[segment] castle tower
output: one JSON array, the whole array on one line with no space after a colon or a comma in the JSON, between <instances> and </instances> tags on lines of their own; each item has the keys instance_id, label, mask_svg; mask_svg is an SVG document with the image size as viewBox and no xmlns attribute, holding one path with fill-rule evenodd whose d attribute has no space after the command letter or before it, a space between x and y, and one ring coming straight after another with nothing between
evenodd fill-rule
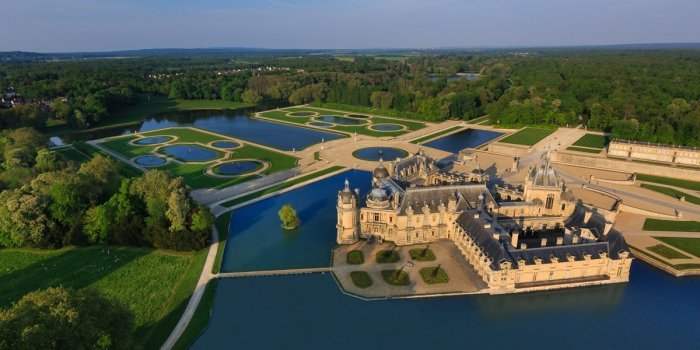
<instances>
[{"instance_id":1,"label":"castle tower","mask_svg":"<svg viewBox=\"0 0 700 350\"><path fill-rule=\"evenodd\" d=\"M348 180L345 180L345 186L343 190L338 192L337 211L337 236L336 240L338 244L351 244L357 242L359 239L359 213L358 198L357 194L350 190L350 186Z\"/></svg>"}]
</instances>

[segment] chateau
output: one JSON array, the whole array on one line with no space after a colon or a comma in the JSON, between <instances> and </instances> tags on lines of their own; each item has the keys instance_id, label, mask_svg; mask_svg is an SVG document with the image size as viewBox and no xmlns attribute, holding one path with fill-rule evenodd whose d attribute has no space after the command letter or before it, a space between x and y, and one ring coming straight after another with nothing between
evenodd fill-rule
<instances>
[{"instance_id":1,"label":"chateau","mask_svg":"<svg viewBox=\"0 0 700 350\"><path fill-rule=\"evenodd\" d=\"M440 169L436 161L420 152L405 159L399 159L385 166L383 162L373 171L372 188L363 201L358 190L352 191L347 180L343 190L338 193L337 208L337 244L352 244L361 239L373 241L389 241L399 245L424 244L439 240L450 240L458 247L464 258L486 283L492 293L508 293L622 282L627 282L632 259L621 235L611 230L612 224L604 218L591 219L594 212L578 203L547 159L530 169L522 186L495 186L493 191L486 185L490 178L480 168L465 174Z\"/></svg>"}]
</instances>

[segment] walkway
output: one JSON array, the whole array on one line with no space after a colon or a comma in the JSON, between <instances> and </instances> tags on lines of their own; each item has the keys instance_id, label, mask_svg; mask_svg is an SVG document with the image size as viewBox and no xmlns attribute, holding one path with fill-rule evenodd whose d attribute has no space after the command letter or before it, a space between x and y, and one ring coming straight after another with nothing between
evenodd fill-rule
<instances>
[{"instance_id":1,"label":"walkway","mask_svg":"<svg viewBox=\"0 0 700 350\"><path fill-rule=\"evenodd\" d=\"M256 277L275 276L298 275L305 274L322 273L331 272L334 270L330 267L322 267L320 268L307 268L293 269L271 270L254 271L242 272L230 272L220 273L214 276L217 278L233 278Z\"/></svg>"}]
</instances>

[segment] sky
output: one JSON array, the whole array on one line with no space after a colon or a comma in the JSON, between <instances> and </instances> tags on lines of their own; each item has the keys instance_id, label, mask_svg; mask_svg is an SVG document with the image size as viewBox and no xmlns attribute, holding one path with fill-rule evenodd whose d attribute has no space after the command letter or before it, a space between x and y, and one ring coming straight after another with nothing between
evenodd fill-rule
<instances>
[{"instance_id":1,"label":"sky","mask_svg":"<svg viewBox=\"0 0 700 350\"><path fill-rule=\"evenodd\" d=\"M610 44L700 42L700 0L342 0L118 0L7 0L0 8L0 51L70 52L75 51L101 51L152 48L189 48L230 47L335 49L392 48L498 47L601 45Z\"/></svg>"}]
</instances>

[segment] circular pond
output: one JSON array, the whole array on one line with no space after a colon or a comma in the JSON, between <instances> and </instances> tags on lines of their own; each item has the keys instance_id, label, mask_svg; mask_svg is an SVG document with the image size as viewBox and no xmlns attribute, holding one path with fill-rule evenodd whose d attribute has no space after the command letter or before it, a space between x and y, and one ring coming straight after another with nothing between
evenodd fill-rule
<instances>
[{"instance_id":1,"label":"circular pond","mask_svg":"<svg viewBox=\"0 0 700 350\"><path fill-rule=\"evenodd\" d=\"M367 119L371 117L367 115L357 114L346 114L346 116L353 118L363 119Z\"/></svg>"},{"instance_id":2,"label":"circular pond","mask_svg":"<svg viewBox=\"0 0 700 350\"><path fill-rule=\"evenodd\" d=\"M210 161L219 158L219 153L211 149L196 145L188 144L180 144L167 146L160 149L160 152L184 162L201 162Z\"/></svg>"},{"instance_id":3,"label":"circular pond","mask_svg":"<svg viewBox=\"0 0 700 350\"><path fill-rule=\"evenodd\" d=\"M220 164L213 168L214 173L221 175L231 176L247 174L255 171L263 167L263 163L258 161L250 160L241 160L239 161L233 161Z\"/></svg>"},{"instance_id":4,"label":"circular pond","mask_svg":"<svg viewBox=\"0 0 700 350\"><path fill-rule=\"evenodd\" d=\"M326 122L315 121L307 123L312 126L324 128L329 128L334 126L334 124L328 123Z\"/></svg>"},{"instance_id":5,"label":"circular pond","mask_svg":"<svg viewBox=\"0 0 700 350\"><path fill-rule=\"evenodd\" d=\"M341 125L361 125L366 123L366 121L347 117L336 115L323 115L314 118L319 121Z\"/></svg>"},{"instance_id":6,"label":"circular pond","mask_svg":"<svg viewBox=\"0 0 700 350\"><path fill-rule=\"evenodd\" d=\"M402 149L389 147L369 147L359 149L353 152L353 156L356 158L369 161L377 161L381 158L387 161L392 161L398 158L408 157L408 152Z\"/></svg>"},{"instance_id":7,"label":"circular pond","mask_svg":"<svg viewBox=\"0 0 700 350\"><path fill-rule=\"evenodd\" d=\"M222 149L231 149L239 147L240 145L239 143L231 141L214 141L211 145L214 147Z\"/></svg>"},{"instance_id":8,"label":"circular pond","mask_svg":"<svg viewBox=\"0 0 700 350\"><path fill-rule=\"evenodd\" d=\"M141 138L134 141L133 140L133 144L138 145L153 145L165 143L174 139L174 137L170 136L160 135L162 136L153 136Z\"/></svg>"},{"instance_id":9,"label":"circular pond","mask_svg":"<svg viewBox=\"0 0 700 350\"><path fill-rule=\"evenodd\" d=\"M385 132L400 131L404 129L404 126L399 124L383 123L379 123L381 124L374 124L370 126L369 125L369 129L377 131Z\"/></svg>"},{"instance_id":10,"label":"circular pond","mask_svg":"<svg viewBox=\"0 0 700 350\"><path fill-rule=\"evenodd\" d=\"M317 113L309 111L298 111L294 112L291 112L287 114L288 116L297 117L307 117L312 116L317 114Z\"/></svg>"},{"instance_id":11,"label":"circular pond","mask_svg":"<svg viewBox=\"0 0 700 350\"><path fill-rule=\"evenodd\" d=\"M155 155L143 155L137 157L133 159L134 162L139 165L145 167L155 167L164 165L167 161L165 158Z\"/></svg>"}]
</instances>

